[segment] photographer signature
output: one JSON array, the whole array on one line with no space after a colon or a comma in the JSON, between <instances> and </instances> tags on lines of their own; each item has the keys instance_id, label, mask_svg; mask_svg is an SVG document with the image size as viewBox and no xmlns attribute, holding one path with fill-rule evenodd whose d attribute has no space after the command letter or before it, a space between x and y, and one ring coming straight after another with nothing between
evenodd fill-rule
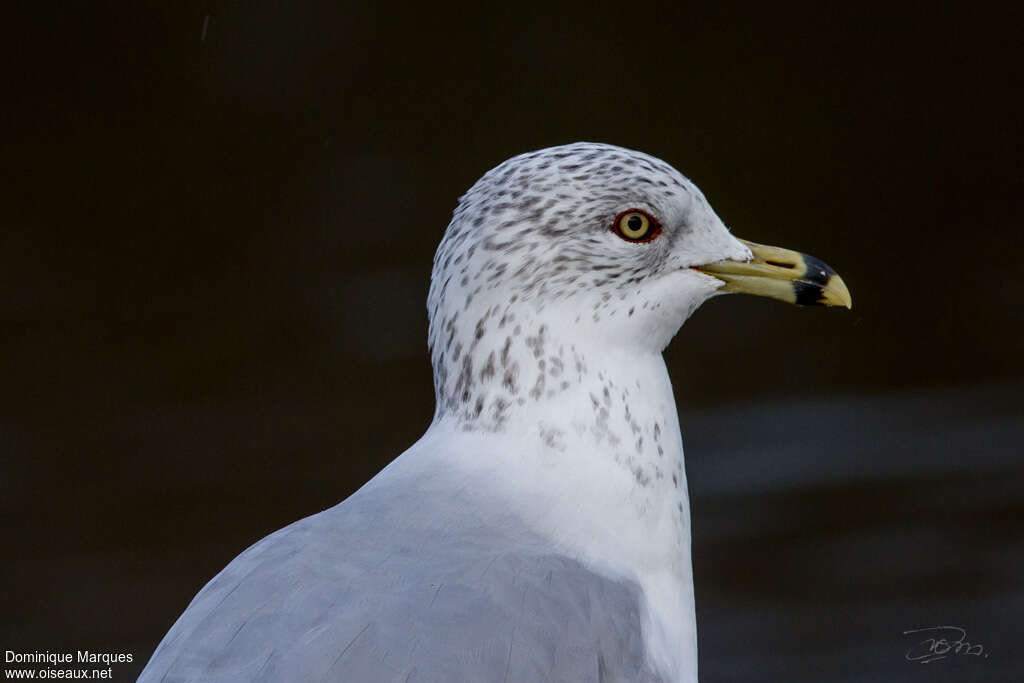
<instances>
[{"instance_id":1,"label":"photographer signature","mask_svg":"<svg viewBox=\"0 0 1024 683\"><path fill-rule=\"evenodd\" d=\"M908 661L926 664L952 655L989 657L981 643L973 644L967 641L967 634L963 628L956 626L936 626L903 631L904 635L915 634L930 634L909 649L904 657Z\"/></svg>"}]
</instances>

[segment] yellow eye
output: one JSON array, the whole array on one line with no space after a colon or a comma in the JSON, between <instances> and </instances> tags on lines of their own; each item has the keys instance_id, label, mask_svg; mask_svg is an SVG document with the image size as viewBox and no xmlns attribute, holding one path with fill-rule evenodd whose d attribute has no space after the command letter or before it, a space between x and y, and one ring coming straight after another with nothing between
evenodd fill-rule
<instances>
[{"instance_id":1,"label":"yellow eye","mask_svg":"<svg viewBox=\"0 0 1024 683\"><path fill-rule=\"evenodd\" d=\"M621 213L616 217L613 228L620 237L632 242L647 242L652 240L661 233L661 226L655 219L645 212L639 209L630 209Z\"/></svg>"}]
</instances>

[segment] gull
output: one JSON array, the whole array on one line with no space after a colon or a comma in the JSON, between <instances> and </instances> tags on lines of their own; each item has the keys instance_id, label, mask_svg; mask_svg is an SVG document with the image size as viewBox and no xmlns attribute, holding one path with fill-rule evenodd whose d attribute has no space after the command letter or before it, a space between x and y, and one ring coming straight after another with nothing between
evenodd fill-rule
<instances>
[{"instance_id":1,"label":"gull","mask_svg":"<svg viewBox=\"0 0 1024 683\"><path fill-rule=\"evenodd\" d=\"M269 535L240 554L202 589L159 644L139 681L340 681L558 681L696 682L697 650L688 494L677 409L662 352L696 307L715 295L735 291L803 305L852 306L842 279L818 258L734 238L697 187L667 163L646 154L606 144L574 143L515 156L488 172L461 198L434 258L427 308L436 405L432 423L421 438L345 501Z\"/></svg>"}]
</instances>

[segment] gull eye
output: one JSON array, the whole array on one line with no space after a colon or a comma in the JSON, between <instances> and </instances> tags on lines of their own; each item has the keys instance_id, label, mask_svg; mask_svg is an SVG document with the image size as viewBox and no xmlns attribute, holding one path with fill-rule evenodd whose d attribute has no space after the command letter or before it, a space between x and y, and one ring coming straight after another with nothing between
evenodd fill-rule
<instances>
[{"instance_id":1,"label":"gull eye","mask_svg":"<svg viewBox=\"0 0 1024 683\"><path fill-rule=\"evenodd\" d=\"M619 214L616 218L612 229L622 238L632 242L648 242L657 237L661 232L661 226L654 218L647 213L639 209L630 209Z\"/></svg>"}]
</instances>

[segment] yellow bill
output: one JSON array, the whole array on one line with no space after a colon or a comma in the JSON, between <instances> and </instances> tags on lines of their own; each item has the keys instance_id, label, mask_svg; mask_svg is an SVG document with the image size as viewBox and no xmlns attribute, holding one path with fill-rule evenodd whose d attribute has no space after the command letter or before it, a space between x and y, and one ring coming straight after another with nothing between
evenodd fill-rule
<instances>
[{"instance_id":1,"label":"yellow bill","mask_svg":"<svg viewBox=\"0 0 1024 683\"><path fill-rule=\"evenodd\" d=\"M722 261L695 267L699 271L724 281L723 291L763 296L798 305L816 305L852 307L852 298L843 280L831 267L815 257L795 251L740 240L754 253L751 261Z\"/></svg>"}]
</instances>

